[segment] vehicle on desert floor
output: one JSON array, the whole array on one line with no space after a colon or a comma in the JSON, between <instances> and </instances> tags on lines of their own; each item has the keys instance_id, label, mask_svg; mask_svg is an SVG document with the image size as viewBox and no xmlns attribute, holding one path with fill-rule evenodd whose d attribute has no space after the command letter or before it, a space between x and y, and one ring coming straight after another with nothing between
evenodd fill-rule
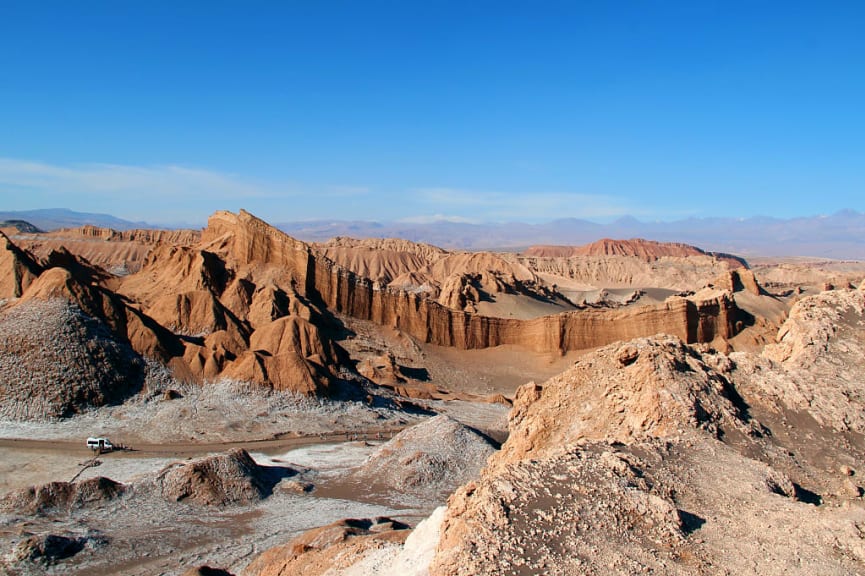
<instances>
[{"instance_id":1,"label":"vehicle on desert floor","mask_svg":"<svg viewBox=\"0 0 865 576\"><path fill-rule=\"evenodd\" d=\"M112 451L114 447L110 440L108 438L100 437L89 437L87 440L87 447L94 451L98 451L99 453Z\"/></svg>"}]
</instances>

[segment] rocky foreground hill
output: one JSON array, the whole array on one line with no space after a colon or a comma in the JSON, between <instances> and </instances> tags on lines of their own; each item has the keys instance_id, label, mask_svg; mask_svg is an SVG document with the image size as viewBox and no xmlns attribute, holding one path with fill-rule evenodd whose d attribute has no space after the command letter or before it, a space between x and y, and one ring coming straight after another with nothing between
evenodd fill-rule
<instances>
[{"instance_id":1,"label":"rocky foreground hill","mask_svg":"<svg viewBox=\"0 0 865 576\"><path fill-rule=\"evenodd\" d=\"M863 479L865 390L861 376L865 363L865 282L861 288L815 294L795 304L775 343L760 354L703 352L667 335L611 344L581 358L572 369L542 384L529 383L518 390L510 416L510 437L477 478L465 484L403 544L374 534L350 535L315 549L315 566L307 564L300 547L292 558L264 554L246 573L252 575L284 574L305 565L304 574L637 574L865 574L865 483Z\"/></svg>"}]
</instances>

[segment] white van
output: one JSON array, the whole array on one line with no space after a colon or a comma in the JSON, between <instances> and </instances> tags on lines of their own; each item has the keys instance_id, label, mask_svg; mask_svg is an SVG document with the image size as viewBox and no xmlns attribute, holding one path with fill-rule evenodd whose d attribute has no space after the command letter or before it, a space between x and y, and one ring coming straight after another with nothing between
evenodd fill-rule
<instances>
[{"instance_id":1,"label":"white van","mask_svg":"<svg viewBox=\"0 0 865 576\"><path fill-rule=\"evenodd\" d=\"M106 452L113 450L113 446L108 438L100 437L91 437L87 439L87 447L92 450L97 451L101 453Z\"/></svg>"}]
</instances>

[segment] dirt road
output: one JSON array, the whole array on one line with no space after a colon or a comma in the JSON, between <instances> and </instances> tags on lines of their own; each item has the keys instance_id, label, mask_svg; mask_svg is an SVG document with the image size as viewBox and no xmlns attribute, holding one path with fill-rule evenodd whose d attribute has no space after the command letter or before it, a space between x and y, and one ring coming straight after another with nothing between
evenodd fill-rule
<instances>
[{"instance_id":1,"label":"dirt road","mask_svg":"<svg viewBox=\"0 0 865 576\"><path fill-rule=\"evenodd\" d=\"M288 434L275 436L270 438L236 441L196 443L185 442L153 444L134 444L127 449L113 452L114 456L135 458L156 456L165 457L196 456L216 452L221 452L234 448L241 448L251 451L267 453L278 453L290 448L319 444L342 442L353 440L387 440L400 431L403 427L390 427L388 428L371 429L360 432L334 432L326 434L302 435ZM86 446L84 438L69 440L47 440L16 438L0 438L0 449L22 450L85 455L92 452Z\"/></svg>"}]
</instances>

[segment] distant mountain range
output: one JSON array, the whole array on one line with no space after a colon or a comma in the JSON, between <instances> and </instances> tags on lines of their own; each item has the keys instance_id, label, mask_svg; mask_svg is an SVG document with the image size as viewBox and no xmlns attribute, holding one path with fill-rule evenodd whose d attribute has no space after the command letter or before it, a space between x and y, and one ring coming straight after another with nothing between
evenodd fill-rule
<instances>
[{"instance_id":1,"label":"distant mountain range","mask_svg":"<svg viewBox=\"0 0 865 576\"><path fill-rule=\"evenodd\" d=\"M21 220L28 222L39 229L48 231L63 228L70 228L88 225L109 228L120 231L138 228L163 228L159 226L155 226L144 222L134 222L126 220L107 214L78 212L63 208L53 208L49 209L43 209L20 211L0 211L0 221Z\"/></svg>"},{"instance_id":2,"label":"distant mountain range","mask_svg":"<svg viewBox=\"0 0 865 576\"><path fill-rule=\"evenodd\" d=\"M758 216L744 219L722 218L692 218L669 222L643 222L631 217L624 217L606 225L579 219L561 219L541 224L512 223L474 224L443 221L419 224L415 223L325 220L273 223L288 234L306 241L325 241L335 236L368 237L396 237L452 249L483 250L520 250L533 245L581 245L603 238L627 239L640 238L665 242L683 242L708 250L748 256L805 256L827 258L865 260L865 214L849 209L831 215L785 219ZM27 211L0 211L0 220L24 220L44 231L87 224L121 230L137 228L165 228L144 222L133 222L105 214L81 213L66 209L43 209Z\"/></svg>"},{"instance_id":3,"label":"distant mountain range","mask_svg":"<svg viewBox=\"0 0 865 576\"><path fill-rule=\"evenodd\" d=\"M579 219L562 219L535 225L522 223L476 224L441 222L427 224L385 223L354 221L326 221L278 223L278 228L305 241L323 241L335 236L370 237L396 237L433 244L441 247L475 250L491 249L520 250L532 245L581 245L603 238L627 239L640 238L665 242L682 242L713 251L750 256L808 256L828 258L865 260L865 214L849 210L832 215L786 219L755 217L743 219L723 218L692 218L670 222L642 222L632 217L624 217L606 225Z\"/></svg>"}]
</instances>

